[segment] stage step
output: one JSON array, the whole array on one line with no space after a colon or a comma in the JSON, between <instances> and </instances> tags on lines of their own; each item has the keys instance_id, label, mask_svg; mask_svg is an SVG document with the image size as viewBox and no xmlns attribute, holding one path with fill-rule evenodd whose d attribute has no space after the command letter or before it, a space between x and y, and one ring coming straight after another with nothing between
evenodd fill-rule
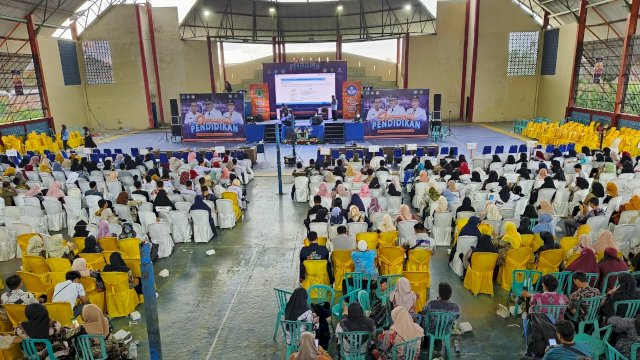
<instances>
[{"instance_id":1,"label":"stage step","mask_svg":"<svg viewBox=\"0 0 640 360\"><path fill-rule=\"evenodd\" d=\"M344 143L344 123L334 123L330 121L325 121L324 123L325 127L324 138L325 143Z\"/></svg>"},{"instance_id":2,"label":"stage step","mask_svg":"<svg viewBox=\"0 0 640 360\"><path fill-rule=\"evenodd\" d=\"M264 142L267 143L276 143L276 128L275 124L267 124L265 125L264 134Z\"/></svg>"}]
</instances>

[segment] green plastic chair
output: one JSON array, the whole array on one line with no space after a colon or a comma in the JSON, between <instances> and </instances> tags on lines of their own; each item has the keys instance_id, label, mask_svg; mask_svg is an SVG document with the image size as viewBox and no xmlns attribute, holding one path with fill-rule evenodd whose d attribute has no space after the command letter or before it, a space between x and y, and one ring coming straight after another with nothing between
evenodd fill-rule
<instances>
[{"instance_id":1,"label":"green plastic chair","mask_svg":"<svg viewBox=\"0 0 640 360\"><path fill-rule=\"evenodd\" d=\"M570 271L563 271L561 272L553 272L548 274L555 276L558 281L558 286L556 292L560 294L570 294L571 286L572 284L568 282L574 273ZM542 277L538 278L537 290L542 292Z\"/></svg>"},{"instance_id":2,"label":"green plastic chair","mask_svg":"<svg viewBox=\"0 0 640 360\"><path fill-rule=\"evenodd\" d=\"M628 359L619 352L615 347L608 343L606 344L607 356L606 355L607 360L625 360L638 359L638 352L640 349L640 343L634 343L631 348L631 355L630 359Z\"/></svg>"},{"instance_id":3,"label":"green plastic chair","mask_svg":"<svg viewBox=\"0 0 640 360\"><path fill-rule=\"evenodd\" d=\"M340 355L343 360L366 360L368 349L368 343L372 336L372 334L368 332L343 332L339 334L340 344ZM355 348L358 351L354 351Z\"/></svg>"},{"instance_id":4,"label":"green plastic chair","mask_svg":"<svg viewBox=\"0 0 640 360\"><path fill-rule=\"evenodd\" d=\"M626 311L624 316L623 317L627 318L631 318L636 316L640 311L640 300L626 300L622 301L616 301L614 304L614 312L617 313L619 305L620 306L626 306Z\"/></svg>"},{"instance_id":5,"label":"green plastic chair","mask_svg":"<svg viewBox=\"0 0 640 360\"><path fill-rule=\"evenodd\" d=\"M344 277L347 288L347 293L350 293L356 290L365 290L370 294L371 277L372 278L370 274L351 272L347 272ZM364 287L364 280L368 280L367 283L366 290ZM351 279L351 281L348 280Z\"/></svg>"},{"instance_id":6,"label":"green plastic chair","mask_svg":"<svg viewBox=\"0 0 640 360\"><path fill-rule=\"evenodd\" d=\"M371 305L369 299L369 294L364 290L359 290L357 296L358 302L359 302L365 312L371 310Z\"/></svg>"},{"instance_id":7,"label":"green plastic chair","mask_svg":"<svg viewBox=\"0 0 640 360\"><path fill-rule=\"evenodd\" d=\"M108 355L106 350L106 346L104 337L100 335L81 335L76 339L74 343L79 360L104 360L108 359ZM99 341L100 347L101 352L99 357L94 357L92 350L92 342L94 339Z\"/></svg>"},{"instance_id":8,"label":"green plastic chair","mask_svg":"<svg viewBox=\"0 0 640 360\"><path fill-rule=\"evenodd\" d=\"M398 281L403 275L379 275L377 280L376 297L381 301L384 306L387 302L389 293L395 290ZM387 282L387 288L385 292L380 291L382 282Z\"/></svg>"},{"instance_id":9,"label":"green plastic chair","mask_svg":"<svg viewBox=\"0 0 640 360\"><path fill-rule=\"evenodd\" d=\"M451 360L451 348L450 344L451 340L450 338L453 325L458 316L458 313L448 312L426 312L424 319L424 333L430 339L428 359L432 359L432 356L435 340L441 340L446 351L447 359ZM429 328L432 320L436 324L432 332Z\"/></svg>"},{"instance_id":10,"label":"green plastic chair","mask_svg":"<svg viewBox=\"0 0 640 360\"><path fill-rule=\"evenodd\" d=\"M599 359L601 355L605 355L606 349L606 345L609 337L613 329L611 325L594 330L595 331L590 335L583 333L578 333L574 338L574 342L581 342L589 344L591 351L591 355L593 359Z\"/></svg>"},{"instance_id":11,"label":"green plastic chair","mask_svg":"<svg viewBox=\"0 0 640 360\"><path fill-rule=\"evenodd\" d=\"M299 343L301 335L303 331L312 331L313 327L313 324L306 322L299 321L295 321L281 320L280 322L282 330L282 334L286 345L286 355L285 360L289 359L292 353L298 351ZM287 332L289 335L289 339L287 342ZM303 325L306 329L302 330Z\"/></svg>"},{"instance_id":12,"label":"green plastic chair","mask_svg":"<svg viewBox=\"0 0 640 360\"><path fill-rule=\"evenodd\" d=\"M533 231L533 228L536 226L538 222L538 218L534 218L536 219L530 219L529 230Z\"/></svg>"},{"instance_id":13,"label":"green plastic chair","mask_svg":"<svg viewBox=\"0 0 640 360\"><path fill-rule=\"evenodd\" d=\"M516 297L520 297L524 289L527 288L529 292L534 292L536 288L536 281L542 277L542 272L534 270L514 270L512 273L512 286L507 298L506 304L508 308L510 298L512 294ZM514 317L517 317L518 313L519 305L516 301L514 311Z\"/></svg>"},{"instance_id":14,"label":"green plastic chair","mask_svg":"<svg viewBox=\"0 0 640 360\"><path fill-rule=\"evenodd\" d=\"M618 275L625 273L630 273L627 271L622 271L620 272L611 272L607 274L603 280L601 287L601 292L602 294L606 294L607 290L607 285L611 277L616 276L616 281L614 287L618 286L619 284L617 278Z\"/></svg>"},{"instance_id":15,"label":"green plastic chair","mask_svg":"<svg viewBox=\"0 0 640 360\"><path fill-rule=\"evenodd\" d=\"M53 360L59 360L55 357L51 342L47 339L27 339L21 342L21 346L26 360L40 360L41 358L38 352L38 344L42 345L46 348L48 359Z\"/></svg>"},{"instance_id":16,"label":"green plastic chair","mask_svg":"<svg viewBox=\"0 0 640 360\"><path fill-rule=\"evenodd\" d=\"M391 360L414 360L419 352L421 347L422 336L417 338L400 343L394 345L391 350L392 355ZM399 355L400 352L404 355Z\"/></svg>"},{"instance_id":17,"label":"green plastic chair","mask_svg":"<svg viewBox=\"0 0 640 360\"><path fill-rule=\"evenodd\" d=\"M559 320L562 320L563 316L567 309L567 305L535 305L530 308L530 313L545 313L552 321L555 325Z\"/></svg>"},{"instance_id":18,"label":"green plastic chair","mask_svg":"<svg viewBox=\"0 0 640 360\"><path fill-rule=\"evenodd\" d=\"M599 274L597 273L586 273L587 279L587 283L589 287L597 288L598 278L599 280ZM568 295L572 293L573 283L573 274L572 272L567 281L567 290L566 294Z\"/></svg>"},{"instance_id":19,"label":"green plastic chair","mask_svg":"<svg viewBox=\"0 0 640 360\"><path fill-rule=\"evenodd\" d=\"M318 285L313 285L308 288L307 291L309 295L307 301L309 305L314 304L321 304L327 302L331 305L335 304L334 303L335 297L335 293L334 289L329 286L325 285L317 284ZM312 294L315 295L312 298Z\"/></svg>"},{"instance_id":20,"label":"green plastic chair","mask_svg":"<svg viewBox=\"0 0 640 360\"><path fill-rule=\"evenodd\" d=\"M607 297L605 295L594 297L588 298L584 298L576 304L576 313L569 318L575 323L579 323L578 329L579 329L578 333L584 333L584 328L586 324L592 324L596 331L599 327L598 316L598 312L601 302ZM581 320L579 316L579 311L583 304L588 304L589 308L585 315L584 319Z\"/></svg>"},{"instance_id":21,"label":"green plastic chair","mask_svg":"<svg viewBox=\"0 0 640 360\"><path fill-rule=\"evenodd\" d=\"M332 306L332 317L338 321L342 320L342 309L343 303L349 304L353 302L357 301L357 297L360 290L356 290L346 294L339 298L337 302Z\"/></svg>"},{"instance_id":22,"label":"green plastic chair","mask_svg":"<svg viewBox=\"0 0 640 360\"><path fill-rule=\"evenodd\" d=\"M278 312L276 318L273 340L275 341L278 330L280 326L280 323L283 317L284 317L286 305L289 299L292 294L292 292L287 291L275 288L274 289L278 305Z\"/></svg>"}]
</instances>

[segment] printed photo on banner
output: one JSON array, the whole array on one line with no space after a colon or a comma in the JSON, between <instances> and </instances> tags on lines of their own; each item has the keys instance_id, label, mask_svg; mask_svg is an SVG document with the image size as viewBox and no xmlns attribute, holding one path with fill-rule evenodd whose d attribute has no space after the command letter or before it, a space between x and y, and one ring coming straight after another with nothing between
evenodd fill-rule
<instances>
[{"instance_id":1,"label":"printed photo on banner","mask_svg":"<svg viewBox=\"0 0 640 360\"><path fill-rule=\"evenodd\" d=\"M389 90L372 90L363 92L362 103L363 114L365 121L365 136L370 137L393 137L426 135L428 133L429 117L429 89L391 89Z\"/></svg>"},{"instance_id":2,"label":"printed photo on banner","mask_svg":"<svg viewBox=\"0 0 640 360\"><path fill-rule=\"evenodd\" d=\"M220 93L216 94L180 94L180 103L182 118L182 134L185 141L201 141L214 139L237 140L241 140L245 138L245 127L243 115L244 111L244 95L241 93Z\"/></svg>"}]
</instances>

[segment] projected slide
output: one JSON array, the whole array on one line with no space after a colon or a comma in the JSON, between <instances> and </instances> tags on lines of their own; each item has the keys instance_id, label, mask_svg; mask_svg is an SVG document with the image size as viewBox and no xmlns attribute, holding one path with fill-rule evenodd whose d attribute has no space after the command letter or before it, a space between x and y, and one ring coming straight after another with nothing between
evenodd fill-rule
<instances>
[{"instance_id":1,"label":"projected slide","mask_svg":"<svg viewBox=\"0 0 640 360\"><path fill-rule=\"evenodd\" d=\"M306 74L275 74L275 83L276 103L292 105L299 104L329 104L331 100L331 96L335 94L335 73L324 73L318 74L308 73Z\"/></svg>"}]
</instances>

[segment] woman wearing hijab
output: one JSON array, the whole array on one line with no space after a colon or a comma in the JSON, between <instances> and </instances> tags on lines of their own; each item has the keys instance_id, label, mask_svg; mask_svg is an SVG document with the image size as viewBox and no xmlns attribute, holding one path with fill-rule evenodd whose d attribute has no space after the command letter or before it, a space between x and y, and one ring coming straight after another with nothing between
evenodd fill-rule
<instances>
[{"instance_id":1,"label":"woman wearing hijab","mask_svg":"<svg viewBox=\"0 0 640 360\"><path fill-rule=\"evenodd\" d=\"M386 193L390 196L400 196L402 195L401 190L402 190L400 186L394 181L389 181L386 191Z\"/></svg>"},{"instance_id":2,"label":"woman wearing hijab","mask_svg":"<svg viewBox=\"0 0 640 360\"><path fill-rule=\"evenodd\" d=\"M350 196L350 192L347 189L344 184L343 184L338 180L337 184L335 188L335 192L337 196L346 196L346 197Z\"/></svg>"},{"instance_id":3,"label":"woman wearing hijab","mask_svg":"<svg viewBox=\"0 0 640 360\"><path fill-rule=\"evenodd\" d=\"M360 190L358 194L360 198L365 197L371 197L372 195L369 189L369 186L365 184L363 184L360 188Z\"/></svg>"},{"instance_id":4,"label":"woman wearing hijab","mask_svg":"<svg viewBox=\"0 0 640 360\"><path fill-rule=\"evenodd\" d=\"M640 210L640 195L633 195L630 200L626 203L620 206L618 210L613 213L611 217L611 222L617 225L619 221L621 214L625 211L636 210Z\"/></svg>"},{"instance_id":5,"label":"woman wearing hijab","mask_svg":"<svg viewBox=\"0 0 640 360\"><path fill-rule=\"evenodd\" d=\"M314 324L318 322L317 317L313 314L312 310L307 301L308 299L308 294L305 288L299 287L294 290L285 307L284 319L288 321L297 321L306 322ZM313 329L308 329L304 326L302 326L301 331L313 331ZM287 330L287 343L290 343L290 336Z\"/></svg>"},{"instance_id":6,"label":"woman wearing hijab","mask_svg":"<svg viewBox=\"0 0 640 360\"><path fill-rule=\"evenodd\" d=\"M142 288L140 278L134 277L131 270L124 261L120 252L112 252L110 256L110 263L104 266L103 272L120 272L127 273L129 278L129 282L130 288L134 288L138 294L142 294Z\"/></svg>"},{"instance_id":7,"label":"woman wearing hijab","mask_svg":"<svg viewBox=\"0 0 640 360\"><path fill-rule=\"evenodd\" d=\"M400 207L400 213L398 217L396 218L396 222L413 220L417 220L417 218L411 211L411 210L407 204L402 204Z\"/></svg>"},{"instance_id":8,"label":"woman wearing hijab","mask_svg":"<svg viewBox=\"0 0 640 360\"><path fill-rule=\"evenodd\" d=\"M617 276L619 287L612 289L607 292L608 296L603 307L603 314L607 317L617 316L622 317L624 316L627 309L626 306L618 306L617 312L614 307L614 306L617 301L632 300L640 300L640 292L637 288L637 283L635 277L629 273L624 273Z\"/></svg>"},{"instance_id":9,"label":"woman wearing hijab","mask_svg":"<svg viewBox=\"0 0 640 360\"><path fill-rule=\"evenodd\" d=\"M525 163L522 163L516 172L520 177L523 180L529 180L531 179L530 174L530 172L527 166L527 165L526 161Z\"/></svg>"},{"instance_id":10,"label":"woman wearing hijab","mask_svg":"<svg viewBox=\"0 0 640 360\"><path fill-rule=\"evenodd\" d=\"M559 244L556 243L553 234L550 232L545 231L540 233L540 237L543 241L543 245L535 251L535 254L539 254L544 251L548 250L559 249L561 248Z\"/></svg>"},{"instance_id":11,"label":"woman wearing hijab","mask_svg":"<svg viewBox=\"0 0 640 360\"><path fill-rule=\"evenodd\" d=\"M35 256L46 257L46 252L45 245L44 241L40 235L34 235L29 239L26 250L26 254L30 256Z\"/></svg>"},{"instance_id":12,"label":"woman wearing hijab","mask_svg":"<svg viewBox=\"0 0 640 360\"><path fill-rule=\"evenodd\" d=\"M345 218L343 214L343 210L340 207L336 206L332 208L330 217L329 221L331 226L336 225L342 225L344 222ZM316 217L317 219L317 214Z\"/></svg>"},{"instance_id":13,"label":"woman wearing hijab","mask_svg":"<svg viewBox=\"0 0 640 360\"><path fill-rule=\"evenodd\" d=\"M499 211L497 207L494 203L488 202L484 211L486 220L495 221L497 221L502 220L502 216Z\"/></svg>"},{"instance_id":14,"label":"woman wearing hijab","mask_svg":"<svg viewBox=\"0 0 640 360\"><path fill-rule=\"evenodd\" d=\"M336 338L337 336L339 346L344 347L344 353L348 355L352 350L350 348L348 343L342 344L340 340L342 332L351 332L360 331L364 332L375 333L376 325L374 321L366 316L362 307L359 302L354 302L348 305L346 317L341 320L336 327L335 332ZM369 348L369 343L371 339L369 341L361 346L358 352L361 353L366 353Z\"/></svg>"},{"instance_id":15,"label":"woman wearing hijab","mask_svg":"<svg viewBox=\"0 0 640 360\"><path fill-rule=\"evenodd\" d=\"M66 242L61 234L56 235L48 236L44 239L45 249L47 253L47 258L66 258L70 260L73 259L74 255L72 250L72 246Z\"/></svg>"},{"instance_id":16,"label":"woman wearing hijab","mask_svg":"<svg viewBox=\"0 0 640 360\"><path fill-rule=\"evenodd\" d=\"M30 190L26 192L25 197L41 197L42 195L40 188L40 185L36 184L33 184Z\"/></svg>"},{"instance_id":17,"label":"woman wearing hijab","mask_svg":"<svg viewBox=\"0 0 640 360\"><path fill-rule=\"evenodd\" d=\"M365 216L360 211L357 206L353 205L352 204L349 208L349 212L347 221L350 223L351 222L367 222L367 220Z\"/></svg>"},{"instance_id":18,"label":"woman wearing hijab","mask_svg":"<svg viewBox=\"0 0 640 360\"><path fill-rule=\"evenodd\" d=\"M471 216L468 221L466 225L460 230L459 237L462 236L474 236L478 238L479 239L482 235L479 229L478 230L478 226L480 223L480 218L477 216Z\"/></svg>"},{"instance_id":19,"label":"woman wearing hijab","mask_svg":"<svg viewBox=\"0 0 640 360\"><path fill-rule=\"evenodd\" d=\"M593 245L593 248L596 253L604 252L608 248L613 248L617 251L619 251L618 244L614 240L613 234L608 230L604 230L606 231L602 231L600 235Z\"/></svg>"},{"instance_id":20,"label":"woman wearing hijab","mask_svg":"<svg viewBox=\"0 0 640 360\"><path fill-rule=\"evenodd\" d=\"M603 202L603 203L608 204L610 200L618 196L618 189L616 184L612 182L609 182L606 187L606 196Z\"/></svg>"},{"instance_id":21,"label":"woman wearing hijab","mask_svg":"<svg viewBox=\"0 0 640 360\"><path fill-rule=\"evenodd\" d=\"M322 197L331 197L331 193L328 189L327 183L326 182L322 182L319 184L318 191L316 194Z\"/></svg>"},{"instance_id":22,"label":"woman wearing hijab","mask_svg":"<svg viewBox=\"0 0 640 360\"><path fill-rule=\"evenodd\" d=\"M79 272L82 277L89 277L91 276L91 272L87 267L87 263L85 258L79 257L73 261L71 268L72 271L76 271Z\"/></svg>"},{"instance_id":23,"label":"woman wearing hijab","mask_svg":"<svg viewBox=\"0 0 640 360\"><path fill-rule=\"evenodd\" d=\"M194 199L194 203L192 205L189 210L191 211L194 210L203 210L207 211L208 214L209 224L215 238L217 235L217 231L215 225L215 224L211 215L211 208L204 202L204 198L203 195L196 195Z\"/></svg>"},{"instance_id":24,"label":"woman wearing hijab","mask_svg":"<svg viewBox=\"0 0 640 360\"><path fill-rule=\"evenodd\" d=\"M378 227L378 231L382 233L387 232L394 231L398 230L397 229L393 222L391 215L387 214L385 214L382 219L381 223Z\"/></svg>"},{"instance_id":25,"label":"woman wearing hijab","mask_svg":"<svg viewBox=\"0 0 640 360\"><path fill-rule=\"evenodd\" d=\"M382 207L379 202L379 201L377 197L372 197L370 202L369 207L367 211L368 214L372 214L378 212L384 211Z\"/></svg>"},{"instance_id":26,"label":"woman wearing hijab","mask_svg":"<svg viewBox=\"0 0 640 360\"><path fill-rule=\"evenodd\" d=\"M95 335L102 336L105 341L105 346L107 353L109 359L119 360L128 358L128 349L124 342L116 340L112 333L112 329L108 320L104 315L101 309L96 304L86 304L82 310L82 315L83 323L77 327L66 329L64 336L64 341L70 341L82 335ZM102 351L100 343L91 341L91 352L95 358L101 357Z\"/></svg>"},{"instance_id":27,"label":"woman wearing hijab","mask_svg":"<svg viewBox=\"0 0 640 360\"><path fill-rule=\"evenodd\" d=\"M492 170L492 171L489 172L488 177L484 182L482 188L482 190L489 190L485 187L489 184L496 183L500 182L499 181L499 177L497 172Z\"/></svg>"},{"instance_id":28,"label":"woman wearing hijab","mask_svg":"<svg viewBox=\"0 0 640 360\"><path fill-rule=\"evenodd\" d=\"M411 286L409 280L402 276L397 282L395 290L389 293L389 300L393 305L394 308L401 307L403 308L411 314L415 314L416 312L415 306L418 298L417 294L411 290Z\"/></svg>"},{"instance_id":29,"label":"woman wearing hijab","mask_svg":"<svg viewBox=\"0 0 640 360\"><path fill-rule=\"evenodd\" d=\"M100 239L108 237L112 237L113 235L110 231L109 224L108 222L103 220L99 222L98 226L97 239Z\"/></svg>"},{"instance_id":30,"label":"woman wearing hijab","mask_svg":"<svg viewBox=\"0 0 640 360\"><path fill-rule=\"evenodd\" d=\"M298 349L299 350L291 355L289 360L333 360L329 353L325 351L322 345L316 346L315 341L315 335L310 332L306 331L301 333Z\"/></svg>"},{"instance_id":31,"label":"woman wearing hijab","mask_svg":"<svg viewBox=\"0 0 640 360\"><path fill-rule=\"evenodd\" d=\"M532 230L534 234L536 234L544 232L548 232L552 234L555 234L555 229L553 225L552 224L553 217L550 215L546 213L541 213L538 218L538 222L534 227Z\"/></svg>"},{"instance_id":32,"label":"woman wearing hijab","mask_svg":"<svg viewBox=\"0 0 640 360\"><path fill-rule=\"evenodd\" d=\"M520 248L522 240L521 235L518 231L516 226L513 222L507 221L504 223L505 229L505 233L503 237L503 240L508 241L512 244L514 249ZM507 239L504 238L509 238Z\"/></svg>"},{"instance_id":33,"label":"woman wearing hijab","mask_svg":"<svg viewBox=\"0 0 640 360\"><path fill-rule=\"evenodd\" d=\"M355 205L361 212L364 212L366 210L363 202L358 194L352 194L350 202L347 208L351 209L350 208Z\"/></svg>"},{"instance_id":34,"label":"woman wearing hijab","mask_svg":"<svg viewBox=\"0 0 640 360\"><path fill-rule=\"evenodd\" d=\"M391 317L393 324L390 328L379 335L376 348L373 352L376 359L389 360L399 358L405 359L405 347L400 347L395 355L392 352L394 345L415 339L424 337L424 330L420 325L415 323L409 311L404 306L396 306L391 313ZM420 358L420 352L419 350L414 359L409 360L415 360Z\"/></svg>"},{"instance_id":35,"label":"woman wearing hijab","mask_svg":"<svg viewBox=\"0 0 640 360\"><path fill-rule=\"evenodd\" d=\"M73 237L81 237L85 238L89 236L89 232L87 229L87 224L84 220L80 220L75 224Z\"/></svg>"},{"instance_id":36,"label":"woman wearing hijab","mask_svg":"<svg viewBox=\"0 0 640 360\"><path fill-rule=\"evenodd\" d=\"M434 213L442 213L447 212L449 211L448 204L449 204L447 198L443 197L445 196L440 196L438 200L433 204L432 208L433 210L431 214L432 218L434 215Z\"/></svg>"},{"instance_id":37,"label":"woman wearing hijab","mask_svg":"<svg viewBox=\"0 0 640 360\"><path fill-rule=\"evenodd\" d=\"M594 273L599 274L599 267L597 263L595 254L593 250L589 248L583 248L580 252L578 257L572 262L567 266L566 270L573 272L581 271L585 273Z\"/></svg>"},{"instance_id":38,"label":"woman wearing hijab","mask_svg":"<svg viewBox=\"0 0 640 360\"><path fill-rule=\"evenodd\" d=\"M593 248L591 240L588 234L582 234L577 237L579 241L577 245L569 250L566 257L568 259L572 257L573 255L577 254L581 254L582 250L585 249L590 249L595 255L595 251Z\"/></svg>"},{"instance_id":39,"label":"woman wearing hijab","mask_svg":"<svg viewBox=\"0 0 640 360\"><path fill-rule=\"evenodd\" d=\"M46 194L47 197L51 197L55 198L59 200L63 199L65 195L63 191L61 190L61 186L60 182L56 181L53 181L49 186L49 187Z\"/></svg>"},{"instance_id":40,"label":"woman wearing hijab","mask_svg":"<svg viewBox=\"0 0 640 360\"><path fill-rule=\"evenodd\" d=\"M477 246L472 246L466 254L464 254L463 265L465 269L471 264L471 258L474 253L499 253L499 260L502 256L502 263L504 263L504 259L506 256L506 251L512 247L510 247L500 252L493 243L491 236L487 235L483 235L478 238Z\"/></svg>"},{"instance_id":41,"label":"woman wearing hijab","mask_svg":"<svg viewBox=\"0 0 640 360\"><path fill-rule=\"evenodd\" d=\"M474 212L475 214L475 210L471 204L472 204L471 200L469 197L465 197L462 201L461 205L456 209L456 215L460 212Z\"/></svg>"},{"instance_id":42,"label":"woman wearing hijab","mask_svg":"<svg viewBox=\"0 0 640 360\"><path fill-rule=\"evenodd\" d=\"M99 244L96 239L93 235L90 235L85 238L85 246L81 253L100 253L103 251L102 250Z\"/></svg>"},{"instance_id":43,"label":"woman wearing hijab","mask_svg":"<svg viewBox=\"0 0 640 360\"><path fill-rule=\"evenodd\" d=\"M158 206L163 207L169 207L173 210L177 210L174 204L169 198L165 190L164 189L160 190L159 190L153 202L153 208L157 215L157 209L156 209Z\"/></svg>"},{"instance_id":44,"label":"woman wearing hijab","mask_svg":"<svg viewBox=\"0 0 640 360\"><path fill-rule=\"evenodd\" d=\"M38 168L38 170L39 172L51 174L52 172L52 170L50 162L48 158L47 157L43 157Z\"/></svg>"},{"instance_id":45,"label":"woman wearing hijab","mask_svg":"<svg viewBox=\"0 0 640 360\"><path fill-rule=\"evenodd\" d=\"M50 319L49 314L46 307L39 303L27 305L25 309L25 316L27 320L18 324L15 330L15 335L23 340L32 339L46 339L51 342L54 355L58 358L64 358L69 355L70 350L68 344L64 341L62 337L65 330L59 322ZM47 348L39 343L36 347L38 353L42 359L48 358Z\"/></svg>"},{"instance_id":46,"label":"woman wearing hijab","mask_svg":"<svg viewBox=\"0 0 640 360\"><path fill-rule=\"evenodd\" d=\"M537 219L538 217L538 213L533 205L527 205L525 208L524 212L522 215L522 217L530 219Z\"/></svg>"},{"instance_id":47,"label":"woman wearing hijab","mask_svg":"<svg viewBox=\"0 0 640 360\"><path fill-rule=\"evenodd\" d=\"M473 183L482 183L481 177L479 172L478 171L474 171L471 173L471 177L470 182Z\"/></svg>"},{"instance_id":48,"label":"woman wearing hijab","mask_svg":"<svg viewBox=\"0 0 640 360\"><path fill-rule=\"evenodd\" d=\"M630 173L628 174L633 174L634 172L634 168L632 162L629 160L627 160L622 162L622 168L620 172L621 174Z\"/></svg>"},{"instance_id":49,"label":"woman wearing hijab","mask_svg":"<svg viewBox=\"0 0 640 360\"><path fill-rule=\"evenodd\" d=\"M552 204L547 200L541 200L539 204L539 208L537 212L539 217L540 214L547 214L553 216L554 212L554 210Z\"/></svg>"}]
</instances>

